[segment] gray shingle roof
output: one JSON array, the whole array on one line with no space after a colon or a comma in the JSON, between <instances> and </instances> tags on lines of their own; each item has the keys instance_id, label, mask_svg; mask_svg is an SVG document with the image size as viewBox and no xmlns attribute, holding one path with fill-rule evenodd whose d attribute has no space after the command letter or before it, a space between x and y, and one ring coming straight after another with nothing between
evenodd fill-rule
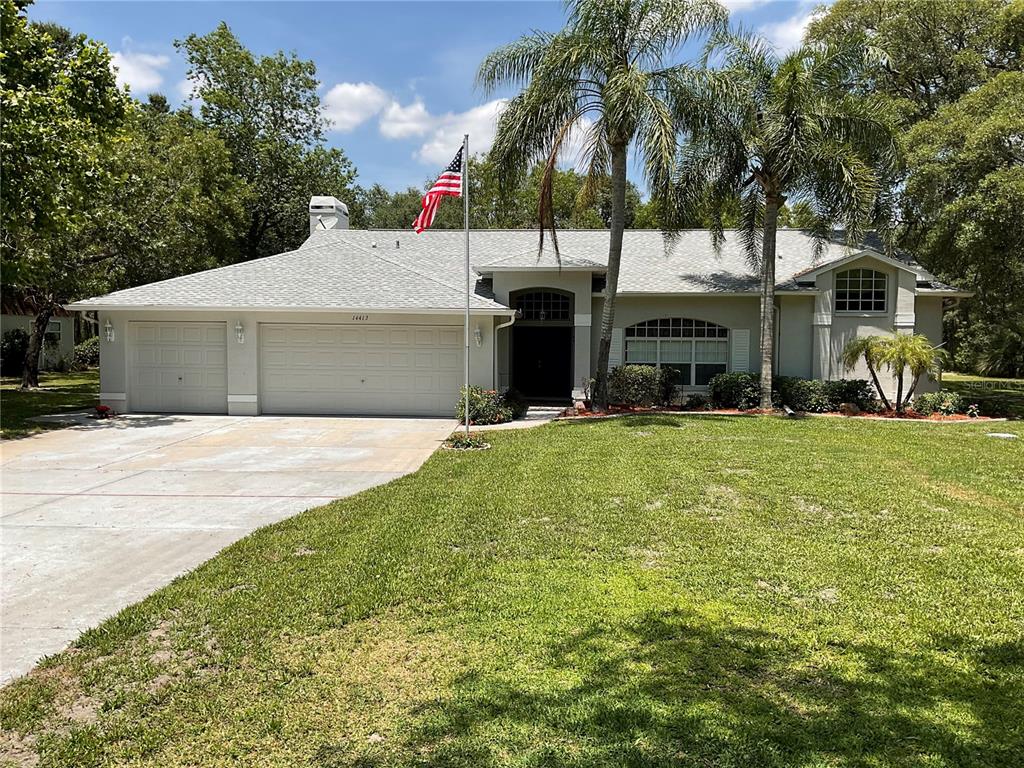
<instances>
[{"instance_id":1,"label":"gray shingle roof","mask_svg":"<svg viewBox=\"0 0 1024 768\"><path fill-rule=\"evenodd\" d=\"M358 247L345 247L333 242L308 242L301 248L290 252L201 272L120 291L76 303L75 308L131 307L212 308L418 310L462 310L466 305L461 275L453 282L451 270L432 272L428 265L410 265L387 254ZM507 309L482 290L471 301L472 309L501 311Z\"/></svg>"},{"instance_id":2,"label":"gray shingle roof","mask_svg":"<svg viewBox=\"0 0 1024 768\"><path fill-rule=\"evenodd\" d=\"M295 309L459 310L464 307L465 234L458 230L429 230L419 236L408 230L317 230L298 250L121 291L78 303L78 308L133 306ZM727 232L720 253L714 251L707 230L683 230L669 246L658 231L626 230L618 291L622 293L757 293L759 279L749 265L736 232ZM538 233L534 230L478 230L471 232L471 264L480 276L506 269L559 269L549 237L545 238L545 250L538 254ZM779 230L777 244L777 286L784 290L809 290L805 280L796 277L856 252L839 242L828 245L816 260L811 236L799 230ZM607 265L608 230L562 230L558 235L563 268L603 270ZM471 305L478 310L502 310L487 286L478 279ZM933 291L954 291L914 262L904 262L917 274L919 284Z\"/></svg>"}]
</instances>

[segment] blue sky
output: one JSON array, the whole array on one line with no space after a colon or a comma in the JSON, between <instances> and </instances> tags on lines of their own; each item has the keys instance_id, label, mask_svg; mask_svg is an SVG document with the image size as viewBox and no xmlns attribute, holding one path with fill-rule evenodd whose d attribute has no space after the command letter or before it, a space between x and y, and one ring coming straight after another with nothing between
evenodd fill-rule
<instances>
[{"instance_id":1,"label":"blue sky","mask_svg":"<svg viewBox=\"0 0 1024 768\"><path fill-rule=\"evenodd\" d=\"M534 28L556 30L565 18L560 2L196 2L112 2L39 0L29 10L30 19L57 22L109 45L120 79L138 97L159 90L176 104L187 101L186 64L172 44L192 32L204 34L225 20L244 44L256 53L291 51L316 63L325 113L334 122L327 143L343 148L356 165L363 186L379 183L392 190L421 184L444 166L457 149L463 133L470 132L473 153L488 149L504 93L486 95L473 88L475 70L485 53ZM816 4L813 0L725 0L734 21L760 32L783 50L796 45Z\"/></svg>"}]
</instances>

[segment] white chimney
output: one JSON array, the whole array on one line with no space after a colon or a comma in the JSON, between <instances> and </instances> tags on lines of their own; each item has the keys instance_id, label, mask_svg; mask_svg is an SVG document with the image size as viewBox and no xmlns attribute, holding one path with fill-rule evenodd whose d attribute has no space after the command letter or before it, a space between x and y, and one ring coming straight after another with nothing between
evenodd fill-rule
<instances>
[{"instance_id":1,"label":"white chimney","mask_svg":"<svg viewBox=\"0 0 1024 768\"><path fill-rule=\"evenodd\" d=\"M314 196L310 198L309 209L310 235L318 230L343 229L349 229L349 213L346 205L332 196Z\"/></svg>"}]
</instances>

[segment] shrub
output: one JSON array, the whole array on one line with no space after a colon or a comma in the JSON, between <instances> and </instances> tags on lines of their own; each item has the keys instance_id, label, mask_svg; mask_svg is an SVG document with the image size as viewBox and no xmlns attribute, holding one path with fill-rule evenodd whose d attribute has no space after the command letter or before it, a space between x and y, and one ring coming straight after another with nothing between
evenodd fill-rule
<instances>
[{"instance_id":1,"label":"shrub","mask_svg":"<svg viewBox=\"0 0 1024 768\"><path fill-rule=\"evenodd\" d=\"M506 406L511 410L513 419L520 419L525 415L528 409L528 404L521 394L517 390L510 388L504 392L504 401Z\"/></svg>"},{"instance_id":2,"label":"shrub","mask_svg":"<svg viewBox=\"0 0 1024 768\"><path fill-rule=\"evenodd\" d=\"M445 444L450 448L460 450L481 450L491 447L480 433L469 433L468 435L462 431L457 431L451 435L446 439Z\"/></svg>"},{"instance_id":3,"label":"shrub","mask_svg":"<svg viewBox=\"0 0 1024 768\"><path fill-rule=\"evenodd\" d=\"M914 410L921 414L928 415L937 413L943 415L952 415L966 412L968 404L960 394L946 390L932 393L924 393L915 398L913 406Z\"/></svg>"},{"instance_id":4,"label":"shrub","mask_svg":"<svg viewBox=\"0 0 1024 768\"><path fill-rule=\"evenodd\" d=\"M716 408L731 408L748 409L756 407L760 401L760 388L758 375L753 373L733 372L718 374L712 377L709 383L709 394L711 402Z\"/></svg>"},{"instance_id":5,"label":"shrub","mask_svg":"<svg viewBox=\"0 0 1024 768\"><path fill-rule=\"evenodd\" d=\"M509 422L514 418L513 409L506 404L504 395L494 390L486 390L480 387L472 386L469 389L470 424L484 425ZM460 397L456 407L456 418L464 424L466 391L464 387L460 392Z\"/></svg>"},{"instance_id":6,"label":"shrub","mask_svg":"<svg viewBox=\"0 0 1024 768\"><path fill-rule=\"evenodd\" d=\"M821 413L837 411L842 403L853 403L861 410L870 410L874 401L873 390L868 382L860 379L827 381L811 380L794 377L778 377L773 380L774 399L781 405L785 405L797 411Z\"/></svg>"},{"instance_id":7,"label":"shrub","mask_svg":"<svg viewBox=\"0 0 1024 768\"><path fill-rule=\"evenodd\" d=\"M16 328L4 333L0 345L0 373L4 376L20 376L23 371L29 340L29 335L24 329Z\"/></svg>"},{"instance_id":8,"label":"shrub","mask_svg":"<svg viewBox=\"0 0 1024 768\"><path fill-rule=\"evenodd\" d=\"M615 404L631 406L650 406L663 401L662 376L658 368L647 365L622 365L614 368L610 371L608 383L610 400Z\"/></svg>"},{"instance_id":9,"label":"shrub","mask_svg":"<svg viewBox=\"0 0 1024 768\"><path fill-rule=\"evenodd\" d=\"M689 411L708 410L711 408L711 401L708 396L700 393L689 394L683 405L684 409Z\"/></svg>"},{"instance_id":10,"label":"shrub","mask_svg":"<svg viewBox=\"0 0 1024 768\"><path fill-rule=\"evenodd\" d=\"M75 346L73 352L71 366L72 370L79 371L99 366L100 350L100 344L99 337L97 336L85 340Z\"/></svg>"},{"instance_id":11,"label":"shrub","mask_svg":"<svg viewBox=\"0 0 1024 768\"><path fill-rule=\"evenodd\" d=\"M662 368L660 375L660 389L661 403L665 405L674 405L677 401L677 392L682 393L680 388L682 377L681 372L673 368Z\"/></svg>"}]
</instances>

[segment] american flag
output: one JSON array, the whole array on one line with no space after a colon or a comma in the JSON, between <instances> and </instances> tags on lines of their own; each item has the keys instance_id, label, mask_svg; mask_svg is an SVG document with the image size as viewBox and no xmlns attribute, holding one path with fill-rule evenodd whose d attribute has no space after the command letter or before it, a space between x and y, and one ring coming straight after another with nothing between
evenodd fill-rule
<instances>
[{"instance_id":1,"label":"american flag","mask_svg":"<svg viewBox=\"0 0 1024 768\"><path fill-rule=\"evenodd\" d=\"M417 234L421 233L433 223L438 205L443 196L451 196L460 197L462 193L462 173L463 149L461 146L455 157L438 178L422 200L422 210L413 223L413 228Z\"/></svg>"}]
</instances>

